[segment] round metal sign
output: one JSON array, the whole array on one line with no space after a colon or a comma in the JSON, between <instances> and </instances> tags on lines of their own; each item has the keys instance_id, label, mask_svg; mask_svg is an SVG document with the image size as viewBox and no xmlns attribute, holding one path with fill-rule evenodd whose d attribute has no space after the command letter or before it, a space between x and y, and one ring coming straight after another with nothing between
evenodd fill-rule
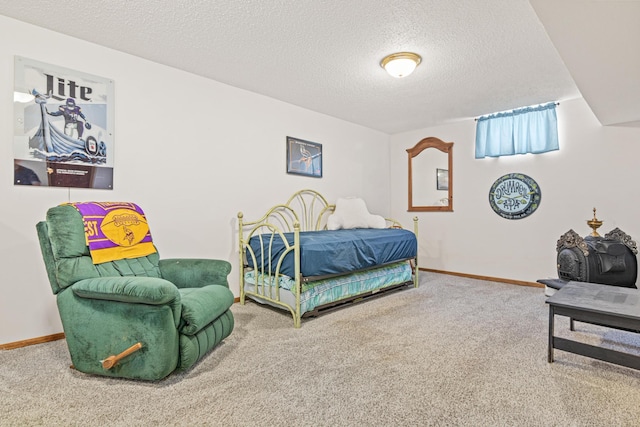
<instances>
[{"instance_id":1,"label":"round metal sign","mask_svg":"<svg viewBox=\"0 0 640 427\"><path fill-rule=\"evenodd\" d=\"M539 206L541 199L541 191L539 185L533 179L526 175L519 173L510 173L499 178L494 182L489 192L489 202L493 210L502 217L508 219L522 219L532 214Z\"/></svg>"}]
</instances>

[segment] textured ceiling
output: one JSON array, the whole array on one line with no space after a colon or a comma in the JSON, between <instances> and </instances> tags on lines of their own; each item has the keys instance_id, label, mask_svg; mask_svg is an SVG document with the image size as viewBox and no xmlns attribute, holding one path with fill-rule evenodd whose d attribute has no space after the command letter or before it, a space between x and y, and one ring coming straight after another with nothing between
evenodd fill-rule
<instances>
[{"instance_id":1,"label":"textured ceiling","mask_svg":"<svg viewBox=\"0 0 640 427\"><path fill-rule=\"evenodd\" d=\"M533 7L544 24L546 30L580 90L582 95L602 125L611 125L640 127L640 34L640 0L530 0Z\"/></svg>"},{"instance_id":2,"label":"textured ceiling","mask_svg":"<svg viewBox=\"0 0 640 427\"><path fill-rule=\"evenodd\" d=\"M528 0L212 0L165 0L143 1L117 0L0 0L0 14L196 74L390 134L422 128L532 104L578 97L580 92ZM411 76L395 80L380 69L379 62L385 55L398 51L415 51L423 57L423 62Z\"/></svg>"}]
</instances>

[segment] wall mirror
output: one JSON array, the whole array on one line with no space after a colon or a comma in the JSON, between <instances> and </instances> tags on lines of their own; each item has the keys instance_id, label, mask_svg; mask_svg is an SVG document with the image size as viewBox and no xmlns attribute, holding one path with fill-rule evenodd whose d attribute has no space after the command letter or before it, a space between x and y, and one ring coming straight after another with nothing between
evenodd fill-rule
<instances>
[{"instance_id":1,"label":"wall mirror","mask_svg":"<svg viewBox=\"0 0 640 427\"><path fill-rule=\"evenodd\" d=\"M453 185L452 154L453 142L446 142L434 137L429 137L421 140L412 148L406 150L408 154L408 211L453 211Z\"/></svg>"}]
</instances>

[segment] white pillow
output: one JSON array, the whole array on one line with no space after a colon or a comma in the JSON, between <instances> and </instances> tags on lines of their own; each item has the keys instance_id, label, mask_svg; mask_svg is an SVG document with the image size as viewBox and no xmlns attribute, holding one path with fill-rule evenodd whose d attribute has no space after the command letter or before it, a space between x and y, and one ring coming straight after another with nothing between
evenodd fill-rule
<instances>
[{"instance_id":1,"label":"white pillow","mask_svg":"<svg viewBox=\"0 0 640 427\"><path fill-rule=\"evenodd\" d=\"M327 228L331 230L361 228L386 228L386 221L382 216L370 214L363 199L355 198L339 198L336 203L334 213L329 216L327 222Z\"/></svg>"}]
</instances>

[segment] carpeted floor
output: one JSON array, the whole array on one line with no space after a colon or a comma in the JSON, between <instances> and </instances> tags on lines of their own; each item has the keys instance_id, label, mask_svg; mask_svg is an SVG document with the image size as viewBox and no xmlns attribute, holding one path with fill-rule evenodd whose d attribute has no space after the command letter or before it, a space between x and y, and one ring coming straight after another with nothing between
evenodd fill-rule
<instances>
[{"instance_id":1,"label":"carpeted floor","mask_svg":"<svg viewBox=\"0 0 640 427\"><path fill-rule=\"evenodd\" d=\"M195 425L214 426L635 426L640 425L640 372L557 350L554 364L546 363L548 311L542 289L481 281L423 272L419 289L408 289L341 309L314 319L303 320L302 329L294 329L290 315L251 303L233 306L237 329L192 370L151 383L93 377L69 369L70 360L63 340L0 353L0 426L60 425L65 426ZM568 319L557 316L556 334L640 354L640 335L577 323L576 332L568 332Z\"/></svg>"}]
</instances>

